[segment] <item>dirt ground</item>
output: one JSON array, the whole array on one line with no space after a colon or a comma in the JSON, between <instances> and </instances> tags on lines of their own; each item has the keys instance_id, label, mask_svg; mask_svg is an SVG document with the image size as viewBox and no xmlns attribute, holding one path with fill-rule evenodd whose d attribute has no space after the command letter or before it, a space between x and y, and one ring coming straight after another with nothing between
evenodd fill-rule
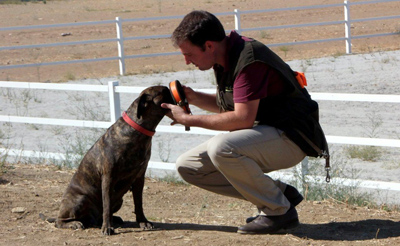
<instances>
[{"instance_id":1,"label":"dirt ground","mask_svg":"<svg viewBox=\"0 0 400 246\"><path fill-rule=\"evenodd\" d=\"M81 230L56 229L53 224L43 221L39 217L40 212L52 217L57 216L61 197L73 174L73 170L59 170L56 166L24 165L14 165L0 177L0 245L101 245L256 245L400 245L400 213L373 209L366 207L355 207L331 201L314 202L304 201L297 207L301 224L297 228L274 235L243 235L236 233L237 227L243 224L246 218L255 212L254 208L247 202L214 194L185 184L168 183L147 178L144 191L144 207L147 218L153 222L157 228L151 231L143 231L137 226L133 212L133 200L131 194L125 194L123 207L116 215L121 216L125 222L122 226L116 228L116 235L102 237L100 227Z\"/></svg>"},{"instance_id":2,"label":"dirt ground","mask_svg":"<svg viewBox=\"0 0 400 246\"><path fill-rule=\"evenodd\" d=\"M49 0L45 5L41 2L16 5L0 5L0 19L1 27L8 27L108 20L113 20L117 17L124 19L132 19L148 17L184 15L194 9L204 9L214 13L232 12L235 8L241 11L263 9L271 9L315 5L316 1L308 0L299 1L291 0L282 1L278 0L263 1L255 0L155 0L142 1L122 0L67 0L53 1ZM59 82L77 79L115 76L119 74L118 60L103 62L81 63L71 65L61 65L41 66L32 68L0 69L0 81ZM116 42L94 44L11 50L0 50L0 66L97 58L102 57L116 57L118 54ZM115 24L8 31L0 31L0 46L10 46L81 41L87 40L116 38ZM243 15L241 19L243 28L337 21L343 21L343 6L318 9L275 12ZM249 36L268 44L344 37L344 24L261 31L246 32L242 34ZM329 42L272 48L286 60L301 59L329 56L337 56L345 54L345 41ZM155 58L126 59L127 74L159 73L179 71L187 68L181 55L175 56L163 56ZM171 34L181 19L129 22L123 24L124 37L164 34ZM400 7L400 2L388 2L390 3L355 5L351 7L351 18L356 19L397 15ZM168 39L145 40L125 42L125 55L131 55L177 51ZM353 39L353 53L365 53L375 51L399 49L399 35L367 39ZM363 22L354 22L351 31L353 35L364 35L376 33L399 33L400 23L397 19ZM227 30L234 30L234 19L232 15L219 17ZM322 5L343 3L343 0L324 0L317 3ZM352 4L363 0L351 0Z\"/></svg>"}]
</instances>

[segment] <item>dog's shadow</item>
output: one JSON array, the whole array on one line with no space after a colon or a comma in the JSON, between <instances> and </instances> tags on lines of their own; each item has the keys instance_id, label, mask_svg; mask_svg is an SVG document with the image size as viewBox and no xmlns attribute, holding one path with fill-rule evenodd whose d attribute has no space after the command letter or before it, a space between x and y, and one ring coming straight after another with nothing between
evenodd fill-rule
<instances>
[{"instance_id":1,"label":"dog's shadow","mask_svg":"<svg viewBox=\"0 0 400 246\"><path fill-rule=\"evenodd\" d=\"M368 219L370 220L364 220L349 222L334 222L322 224L303 224L291 230L283 231L283 233L288 233L298 237L316 240L347 241L369 240L374 239L383 239L393 237L400 237L400 221L395 222L390 220ZM156 230L182 230L205 231L212 231L233 233L237 233L237 227L229 226L209 225L185 223L154 223ZM126 221L120 228L133 228L138 227L137 223Z\"/></svg>"},{"instance_id":2,"label":"dog's shadow","mask_svg":"<svg viewBox=\"0 0 400 246\"><path fill-rule=\"evenodd\" d=\"M209 231L230 232L236 232L238 227L219 225L205 225L201 224L183 223L161 223L153 222L153 224L155 228L154 230L148 230L151 231L158 231L162 230L166 231L181 230L205 231ZM137 223L135 222L125 221L124 224L120 225L120 228L137 228L139 227Z\"/></svg>"}]
</instances>

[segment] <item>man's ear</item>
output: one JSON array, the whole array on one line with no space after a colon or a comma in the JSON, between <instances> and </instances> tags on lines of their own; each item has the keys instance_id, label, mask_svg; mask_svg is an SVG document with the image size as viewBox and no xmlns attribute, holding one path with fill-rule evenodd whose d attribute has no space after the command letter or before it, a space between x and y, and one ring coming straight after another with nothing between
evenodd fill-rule
<instances>
[{"instance_id":1,"label":"man's ear","mask_svg":"<svg viewBox=\"0 0 400 246\"><path fill-rule=\"evenodd\" d=\"M204 44L204 48L207 49L211 50L212 52L215 48L214 43L211 41L206 41Z\"/></svg>"},{"instance_id":2,"label":"man's ear","mask_svg":"<svg viewBox=\"0 0 400 246\"><path fill-rule=\"evenodd\" d=\"M137 108L137 118L139 119L145 111L147 106L147 101L146 103L147 96L148 95L144 94L140 96L139 101Z\"/></svg>"}]
</instances>

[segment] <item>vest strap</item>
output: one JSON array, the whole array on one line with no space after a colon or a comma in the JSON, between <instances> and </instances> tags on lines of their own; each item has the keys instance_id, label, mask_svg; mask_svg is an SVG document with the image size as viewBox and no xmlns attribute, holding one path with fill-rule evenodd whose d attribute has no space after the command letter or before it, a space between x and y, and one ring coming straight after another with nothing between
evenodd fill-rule
<instances>
[{"instance_id":1,"label":"vest strap","mask_svg":"<svg viewBox=\"0 0 400 246\"><path fill-rule=\"evenodd\" d=\"M331 178L329 173L331 168L330 165L330 157L327 151L323 151L317 146L304 134L300 131L296 129L296 130L303 139L317 152L319 156L324 158L325 160L325 169L327 173L326 178L326 182L329 183Z\"/></svg>"}]
</instances>

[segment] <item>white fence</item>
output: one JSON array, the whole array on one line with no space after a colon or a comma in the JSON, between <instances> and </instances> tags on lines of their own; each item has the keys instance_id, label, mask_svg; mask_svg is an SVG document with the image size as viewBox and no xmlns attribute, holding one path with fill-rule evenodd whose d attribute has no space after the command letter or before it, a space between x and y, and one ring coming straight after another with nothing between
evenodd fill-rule
<instances>
[{"instance_id":1,"label":"white fence","mask_svg":"<svg viewBox=\"0 0 400 246\"><path fill-rule=\"evenodd\" d=\"M350 28L352 23L361 22L395 19L400 18L400 15L358 19L351 19L351 6L358 5L391 2L398 2L399 0L381 0L377 1L353 2L345 1L341 4L317 5L286 8L257 10L241 11L236 9L232 12L216 13L215 15L220 16L233 15L235 22L235 30L240 33L250 31L256 31L276 29L296 28L312 26L335 25L344 24L345 36L338 38L324 39L281 43L269 44L268 47L305 44L338 41L345 41L346 53L350 55L351 51L352 39L359 39L383 36L399 35L398 31L387 33L380 33L367 35L353 36ZM135 22L161 20L181 19L184 16L173 16L129 19L122 19L118 17L114 20L99 21L93 22L67 23L63 24L42 25L11 27L1 27L0 31L26 30L33 29L41 29L61 27L80 26L88 26L110 24L116 24L116 29L117 37L110 39L92 40L69 42L45 44L10 46L0 47L0 51L5 50L9 50L63 46L101 43L110 42L117 42L118 56L111 57L75 60L28 64L8 65L0 66L0 69L8 69L28 67L34 67L54 65L58 65L116 60L119 62L119 70L120 75L125 75L125 60L138 58L177 55L179 52L158 53L134 55L124 55L124 41L135 40L169 38L171 35L160 35L142 36L124 37L122 29L123 24L129 22ZM241 15L271 12L304 10L309 9L334 8L332 7L343 7L344 11L344 19L336 21L287 25L263 27L251 28L241 28L242 24Z\"/></svg>"},{"instance_id":2,"label":"white fence","mask_svg":"<svg viewBox=\"0 0 400 246\"><path fill-rule=\"evenodd\" d=\"M103 92L108 94L109 99L110 121L88 121L53 118L27 117L4 115L0 115L0 122L37 124L70 126L81 127L107 128L117 120L121 116L120 99L120 93L140 93L145 87L139 87L119 86L117 81L112 81L105 85L61 84L35 83L0 81L0 88L34 89L77 91ZM345 101L371 102L382 103L400 103L400 95L385 95L326 93L310 93L314 100ZM394 139L370 138L339 136L333 136L327 135L327 141L331 144L342 144L393 147L400 148L400 140ZM357 183L358 187L379 189L395 191L400 191L400 183L361 180L341 179L337 182L344 185L348 185ZM35 151L10 149L0 148L0 154L6 154L12 156L39 157L45 157L51 159L65 159L65 155L58 153L43 153ZM157 126L157 132L187 134L214 135L221 132L192 127L190 131L185 131L183 127L177 127L162 125ZM168 170L174 170L174 163L169 163L149 162L149 168ZM216 91L211 89L200 89L199 91L211 93ZM324 181L324 177L317 177L316 182Z\"/></svg>"}]
</instances>

